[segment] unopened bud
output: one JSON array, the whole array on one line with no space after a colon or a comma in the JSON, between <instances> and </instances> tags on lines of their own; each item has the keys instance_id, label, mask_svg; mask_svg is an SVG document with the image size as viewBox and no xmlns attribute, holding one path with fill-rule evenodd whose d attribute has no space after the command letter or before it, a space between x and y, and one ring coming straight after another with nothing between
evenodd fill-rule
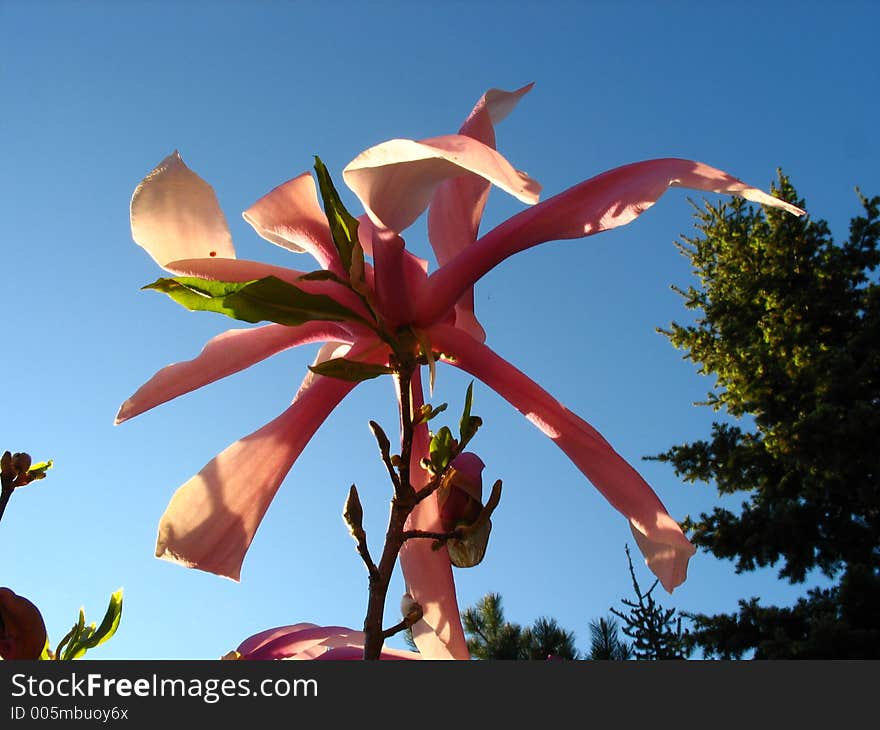
<instances>
[{"instance_id":1,"label":"unopened bud","mask_svg":"<svg viewBox=\"0 0 880 730\"><path fill-rule=\"evenodd\" d=\"M421 606L408 592L402 595L400 607L402 616L408 625L411 626L421 619L423 615L423 610Z\"/></svg>"},{"instance_id":2,"label":"unopened bud","mask_svg":"<svg viewBox=\"0 0 880 730\"><path fill-rule=\"evenodd\" d=\"M29 454L22 452L16 453L12 456L12 468L20 474L26 474L30 468L32 463L32 460Z\"/></svg>"},{"instance_id":3,"label":"unopened bud","mask_svg":"<svg viewBox=\"0 0 880 730\"><path fill-rule=\"evenodd\" d=\"M353 537L359 540L363 533L362 523L363 517L363 510L359 498L356 486L352 484L343 511L343 517Z\"/></svg>"}]
</instances>

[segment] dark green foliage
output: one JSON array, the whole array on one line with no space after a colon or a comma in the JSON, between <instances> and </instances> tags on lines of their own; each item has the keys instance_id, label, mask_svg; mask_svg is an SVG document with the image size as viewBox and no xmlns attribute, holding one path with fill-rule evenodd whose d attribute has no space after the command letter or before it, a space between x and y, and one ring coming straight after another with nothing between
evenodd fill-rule
<instances>
[{"instance_id":1,"label":"dark green foliage","mask_svg":"<svg viewBox=\"0 0 880 730\"><path fill-rule=\"evenodd\" d=\"M468 637L467 644L472 656L477 659L544 660L551 656L566 659L577 659L574 634L561 628L553 618L540 618L530 627L524 629L517 624L507 622L504 616L501 596L496 593L489 593L474 606L466 609L462 614L463 626Z\"/></svg>"},{"instance_id":2,"label":"dark green foliage","mask_svg":"<svg viewBox=\"0 0 880 730\"><path fill-rule=\"evenodd\" d=\"M880 198L861 198L865 214L851 220L849 240L835 245L826 222L753 207L740 200L715 206L707 204L695 214L698 236L685 238L679 249L690 261L700 284L681 291L686 307L696 312L695 324L660 330L703 372L717 381L705 404L740 421L714 424L710 438L677 446L654 458L670 463L686 481L713 483L721 494L746 493L740 513L721 508L685 522L694 544L735 562L737 573L779 563L779 576L797 584L816 568L837 582L830 590L810 592L791 608L761 607L756 599L741 602L738 615L694 616L693 642L712 655L731 657L753 650L761 657L827 657L880 656L880 548L880 488L880 348L880 288L873 273L880 262L878 247ZM773 193L804 208L789 180L780 173Z\"/></svg>"},{"instance_id":3,"label":"dark green foliage","mask_svg":"<svg viewBox=\"0 0 880 730\"><path fill-rule=\"evenodd\" d=\"M590 650L588 658L592 660L627 660L633 658L632 649L619 635L619 624L615 618L602 618L590 622L590 633L591 637Z\"/></svg>"},{"instance_id":4,"label":"dark green foliage","mask_svg":"<svg viewBox=\"0 0 880 730\"><path fill-rule=\"evenodd\" d=\"M650 589L643 593L636 577L628 546L625 549L636 598L636 602L623 598L621 602L630 610L626 613L613 608L609 610L623 621L623 632L633 640L631 650L636 660L663 660L686 659L691 651L681 627L681 617L676 618L676 609L665 609L656 602L652 594L660 580L655 580Z\"/></svg>"}]
</instances>

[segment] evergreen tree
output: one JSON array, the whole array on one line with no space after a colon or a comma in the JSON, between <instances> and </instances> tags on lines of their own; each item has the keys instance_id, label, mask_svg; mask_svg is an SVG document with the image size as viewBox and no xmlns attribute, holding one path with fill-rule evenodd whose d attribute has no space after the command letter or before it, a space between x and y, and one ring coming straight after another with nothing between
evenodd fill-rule
<instances>
[{"instance_id":1,"label":"evergreen tree","mask_svg":"<svg viewBox=\"0 0 880 730\"><path fill-rule=\"evenodd\" d=\"M521 641L521 651L524 659L537 660L545 660L549 658L566 659L573 660L579 656L575 645L575 634L560 627L556 620L552 618L541 617L537 619L533 625L522 632Z\"/></svg>"},{"instance_id":2,"label":"evergreen tree","mask_svg":"<svg viewBox=\"0 0 880 730\"><path fill-rule=\"evenodd\" d=\"M681 628L681 617L676 618L676 609L665 609L656 602L652 594L660 581L656 579L647 593L642 591L635 574L628 545L625 549L636 598L635 602L622 598L622 603L630 610L626 613L611 607L611 612L623 621L623 632L633 640L632 653L637 660L659 660L686 659L692 651Z\"/></svg>"},{"instance_id":3,"label":"evergreen tree","mask_svg":"<svg viewBox=\"0 0 880 730\"><path fill-rule=\"evenodd\" d=\"M591 640L588 658L592 660L627 660L632 658L632 651L630 646L619 637L619 625L616 619L601 617L590 622L590 630Z\"/></svg>"},{"instance_id":4,"label":"evergreen tree","mask_svg":"<svg viewBox=\"0 0 880 730\"><path fill-rule=\"evenodd\" d=\"M690 260L699 283L679 292L696 315L693 325L674 324L662 332L704 373L717 380L705 404L733 418L713 425L710 438L675 446L655 458L670 463L684 480L714 484L720 494L747 494L739 514L720 508L685 523L694 543L721 558L734 559L737 573L780 563L779 576L800 583L816 568L836 582L829 590L811 590L792 607L762 607L757 599L742 601L736 615L695 615L691 640L711 656L738 657L752 650L756 658L803 657L880 657L880 447L880 288L876 280L880 198L866 199L859 194L865 212L851 221L848 241L835 244L826 223L756 208L738 200L696 210L697 236L684 239L678 248ZM780 173L774 193L803 207L788 179Z\"/></svg>"},{"instance_id":5,"label":"evergreen tree","mask_svg":"<svg viewBox=\"0 0 880 730\"><path fill-rule=\"evenodd\" d=\"M508 622L505 618L500 594L490 592L475 605L462 611L462 619L467 638L468 648L474 658L483 659L543 660L550 658L577 659L574 634L562 628L555 619L542 617L536 620L532 626L524 629L518 624Z\"/></svg>"},{"instance_id":6,"label":"evergreen tree","mask_svg":"<svg viewBox=\"0 0 880 730\"><path fill-rule=\"evenodd\" d=\"M490 593L485 596L473 607L466 608L462 615L464 630L468 636L467 643L471 655L478 659L521 659L522 631L520 625L508 623L505 619L500 594Z\"/></svg>"}]
</instances>

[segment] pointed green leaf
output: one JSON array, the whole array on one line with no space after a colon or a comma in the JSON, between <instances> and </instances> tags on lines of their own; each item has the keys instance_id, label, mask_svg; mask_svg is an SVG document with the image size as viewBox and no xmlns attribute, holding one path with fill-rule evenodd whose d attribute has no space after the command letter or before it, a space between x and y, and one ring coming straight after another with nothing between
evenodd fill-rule
<instances>
[{"instance_id":1,"label":"pointed green leaf","mask_svg":"<svg viewBox=\"0 0 880 730\"><path fill-rule=\"evenodd\" d=\"M328 270L320 269L302 275L297 279L300 281L321 281L330 280L344 285L348 285L342 279L333 272Z\"/></svg>"},{"instance_id":2,"label":"pointed green leaf","mask_svg":"<svg viewBox=\"0 0 880 730\"><path fill-rule=\"evenodd\" d=\"M121 621L123 602L123 589L121 588L111 594L108 607L100 625L90 636L87 641L83 641L82 644L86 649L91 649L104 643L114 635Z\"/></svg>"},{"instance_id":3,"label":"pointed green leaf","mask_svg":"<svg viewBox=\"0 0 880 730\"><path fill-rule=\"evenodd\" d=\"M432 435L431 441L429 447L429 455L436 474L442 471L448 464L456 444L450 429L444 425L437 433Z\"/></svg>"},{"instance_id":4,"label":"pointed green leaf","mask_svg":"<svg viewBox=\"0 0 880 730\"><path fill-rule=\"evenodd\" d=\"M435 408L429 404L425 404L421 407L417 423L427 422L431 420L446 409L448 404L447 403L443 403Z\"/></svg>"},{"instance_id":5,"label":"pointed green leaf","mask_svg":"<svg viewBox=\"0 0 880 730\"><path fill-rule=\"evenodd\" d=\"M357 219L350 214L344 206L332 181L326 167L319 157L315 156L315 170L317 175L319 188L324 205L325 214L327 218L333 240L345 270L350 274L353 283L360 280L363 275L363 252L357 235L358 223Z\"/></svg>"},{"instance_id":6,"label":"pointed green leaf","mask_svg":"<svg viewBox=\"0 0 880 730\"><path fill-rule=\"evenodd\" d=\"M311 371L324 376L333 377L352 382L359 382L395 372L390 367L378 364L359 362L340 357L331 359L309 367Z\"/></svg>"},{"instance_id":7,"label":"pointed green leaf","mask_svg":"<svg viewBox=\"0 0 880 730\"><path fill-rule=\"evenodd\" d=\"M178 303L192 311L210 311L220 313L237 320L254 323L264 321L293 326L316 320L333 321L363 321L362 317L325 295L310 294L289 283L270 275L262 279L246 282L223 282L191 277L163 278L142 288L156 290L167 294Z\"/></svg>"},{"instance_id":8,"label":"pointed green leaf","mask_svg":"<svg viewBox=\"0 0 880 730\"><path fill-rule=\"evenodd\" d=\"M462 442L469 440L465 435L469 433L471 422L471 412L473 397L473 381L471 381L466 392L464 407L462 416L460 422L460 438Z\"/></svg>"},{"instance_id":9,"label":"pointed green leaf","mask_svg":"<svg viewBox=\"0 0 880 730\"><path fill-rule=\"evenodd\" d=\"M80 608L78 620L71 631L69 642L61 658L65 660L71 659L73 654L77 648L78 642L85 626L85 618L84 609Z\"/></svg>"}]
</instances>

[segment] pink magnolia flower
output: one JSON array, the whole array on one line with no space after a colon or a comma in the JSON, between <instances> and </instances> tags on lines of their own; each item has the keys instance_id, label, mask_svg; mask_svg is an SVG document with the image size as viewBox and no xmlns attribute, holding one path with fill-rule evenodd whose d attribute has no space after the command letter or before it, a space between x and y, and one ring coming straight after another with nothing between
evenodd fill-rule
<instances>
[{"instance_id":1,"label":"pink magnolia flower","mask_svg":"<svg viewBox=\"0 0 880 730\"><path fill-rule=\"evenodd\" d=\"M321 626L310 623L300 623L266 630L253 635L241 643L234 652L230 652L223 658L251 660L359 660L363 658L365 636L363 632L340 626ZM383 660L418 660L423 658L421 654L411 651L383 647L380 657Z\"/></svg>"},{"instance_id":2,"label":"pink magnolia flower","mask_svg":"<svg viewBox=\"0 0 880 730\"><path fill-rule=\"evenodd\" d=\"M448 363L468 372L503 396L557 445L628 521L647 563L669 592L686 578L687 561L695 551L648 484L590 425L569 411L544 390L484 344L485 333L473 313L473 286L482 276L510 255L546 241L587 236L629 223L654 204L671 185L735 195L797 214L804 212L703 163L677 159L649 160L610 170L537 204L540 186L496 152L494 126L510 112L529 87L512 92L490 90L479 101L457 134L417 141L396 138L364 151L342 173L367 213L358 219L357 238L373 265L365 264L363 283L372 312L350 285L350 272L335 245L311 176L305 173L277 187L243 214L261 237L295 252L309 252L330 275L305 279L300 271L237 259L225 220L210 186L185 166L177 152L167 158L136 188L131 205L132 236L167 272L224 282L248 282L272 275L309 293L324 295L358 315L359 321L309 321L231 330L212 339L195 359L165 367L121 406L116 423L242 369L283 350L312 342L324 342L316 363L338 355L359 363L387 364L390 347L376 333L377 319L390 332L409 327ZM269 424L225 449L176 492L160 522L156 555L238 580L243 558L278 487L318 427L356 383L309 373L291 405ZM417 644L425 657L468 658L447 550L432 550L429 540L408 540L400 554L408 591L423 608L424 618L412 627ZM477 233L491 183L531 206L482 236ZM429 238L441 266L429 276L426 262L407 252L401 234L427 207ZM409 518L408 529L439 531L442 520L437 498L425 499ZM416 428L413 455L413 487L422 488L430 477L417 463L429 451L427 426ZM421 379L413 379L414 408L423 404Z\"/></svg>"}]
</instances>

